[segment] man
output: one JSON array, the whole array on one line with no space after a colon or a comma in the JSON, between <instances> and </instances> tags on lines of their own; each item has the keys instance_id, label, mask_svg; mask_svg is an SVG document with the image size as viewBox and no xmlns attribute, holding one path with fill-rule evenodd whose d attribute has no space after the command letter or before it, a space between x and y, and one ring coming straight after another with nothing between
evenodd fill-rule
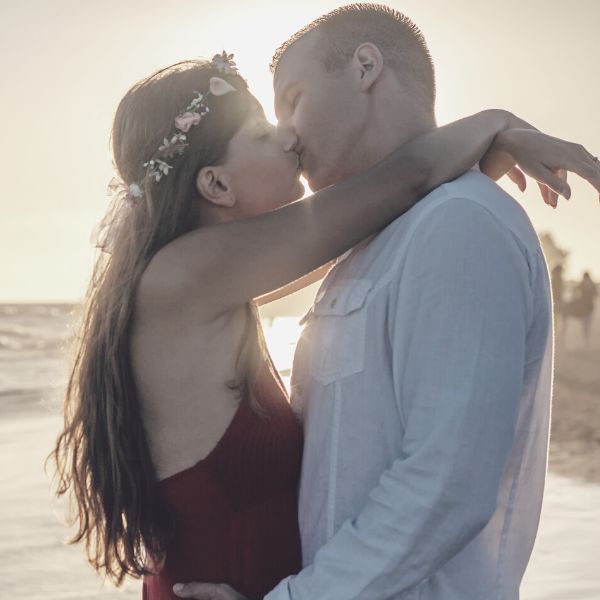
<instances>
[{"instance_id":1,"label":"man","mask_svg":"<svg viewBox=\"0 0 600 600\"><path fill-rule=\"evenodd\" d=\"M292 405L304 422L305 446L299 503L304 570L280 583L266 598L270 600L379 600L388 599L451 600L518 599L520 582L532 550L539 519L546 466L552 375L552 316L548 272L536 234L521 207L490 180L475 171L439 188L379 234L341 258L322 284L296 351L292 382ZM297 132L302 165L312 189L320 189L368 168L404 142L436 127L434 70L423 36L412 22L392 9L376 5L355 5L334 11L307 26L282 46L273 59L276 111L281 124Z\"/></svg>"}]
</instances>

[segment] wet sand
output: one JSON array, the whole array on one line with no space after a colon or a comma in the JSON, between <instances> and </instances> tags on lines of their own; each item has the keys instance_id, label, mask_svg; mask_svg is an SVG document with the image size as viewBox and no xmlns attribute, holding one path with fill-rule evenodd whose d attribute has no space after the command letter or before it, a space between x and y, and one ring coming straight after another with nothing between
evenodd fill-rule
<instances>
[{"instance_id":1,"label":"wet sand","mask_svg":"<svg viewBox=\"0 0 600 600\"><path fill-rule=\"evenodd\" d=\"M556 345L550 464L552 469L558 473L588 481L600 483L600 310L596 313L589 345L583 341L578 322L571 322L565 336L557 327Z\"/></svg>"}]
</instances>

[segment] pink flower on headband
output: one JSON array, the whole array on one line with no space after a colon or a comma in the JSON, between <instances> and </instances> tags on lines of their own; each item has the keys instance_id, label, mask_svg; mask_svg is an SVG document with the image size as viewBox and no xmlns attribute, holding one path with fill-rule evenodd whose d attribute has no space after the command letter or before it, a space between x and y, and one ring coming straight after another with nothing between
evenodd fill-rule
<instances>
[{"instance_id":1,"label":"pink flower on headband","mask_svg":"<svg viewBox=\"0 0 600 600\"><path fill-rule=\"evenodd\" d=\"M175 124L176 128L185 133L189 131L192 126L198 125L201 119L201 114L194 112L186 112L178 115L175 119Z\"/></svg>"},{"instance_id":2,"label":"pink flower on headband","mask_svg":"<svg viewBox=\"0 0 600 600\"><path fill-rule=\"evenodd\" d=\"M223 79L218 77L211 77L209 81L209 89L211 94L215 96L220 96L224 95L228 93L237 91L235 87Z\"/></svg>"}]
</instances>

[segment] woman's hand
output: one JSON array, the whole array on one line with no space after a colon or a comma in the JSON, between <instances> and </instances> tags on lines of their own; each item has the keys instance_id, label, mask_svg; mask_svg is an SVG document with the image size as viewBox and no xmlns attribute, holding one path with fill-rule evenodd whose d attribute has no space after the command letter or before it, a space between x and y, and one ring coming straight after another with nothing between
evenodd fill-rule
<instances>
[{"instance_id":1,"label":"woman's hand","mask_svg":"<svg viewBox=\"0 0 600 600\"><path fill-rule=\"evenodd\" d=\"M497 134L489 154L482 159L481 170L495 179L499 169L505 171L523 192L526 186L524 173L536 179L540 188L545 202L553 207L557 206L558 193L569 199L572 191L566 180L568 170L576 173L593 185L600 194L600 162L581 145L569 142L544 134L533 128L515 128L504 130Z\"/></svg>"}]
</instances>

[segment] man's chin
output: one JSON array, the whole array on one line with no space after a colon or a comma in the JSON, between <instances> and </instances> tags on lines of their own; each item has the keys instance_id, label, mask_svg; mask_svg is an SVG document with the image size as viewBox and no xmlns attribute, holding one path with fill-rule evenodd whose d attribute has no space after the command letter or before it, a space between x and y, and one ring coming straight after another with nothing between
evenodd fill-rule
<instances>
[{"instance_id":1,"label":"man's chin","mask_svg":"<svg viewBox=\"0 0 600 600\"><path fill-rule=\"evenodd\" d=\"M313 193L315 193L328 186L323 179L317 176L312 176L304 171L303 176L307 182L308 186Z\"/></svg>"},{"instance_id":2,"label":"man's chin","mask_svg":"<svg viewBox=\"0 0 600 600\"><path fill-rule=\"evenodd\" d=\"M309 172L305 170L303 172L303 176L307 182L310 189L313 193L317 192L329 186L339 182L341 178L330 172Z\"/></svg>"}]
</instances>

